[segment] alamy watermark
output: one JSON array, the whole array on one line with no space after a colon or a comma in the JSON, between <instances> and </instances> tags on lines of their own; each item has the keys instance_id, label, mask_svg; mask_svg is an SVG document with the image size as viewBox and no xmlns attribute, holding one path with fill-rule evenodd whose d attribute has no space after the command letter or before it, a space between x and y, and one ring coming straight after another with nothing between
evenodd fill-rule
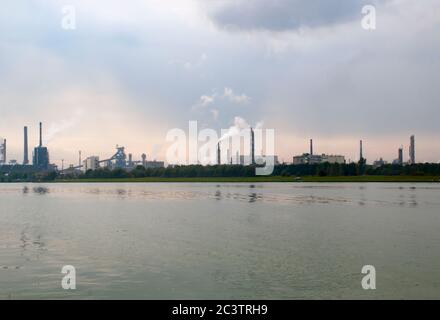
<instances>
[{"instance_id":1,"label":"alamy watermark","mask_svg":"<svg viewBox=\"0 0 440 320\"><path fill-rule=\"evenodd\" d=\"M249 128L232 127L228 129L221 129L220 137L215 129L205 128L199 131L197 121L189 121L188 134L184 129L175 128L168 131L166 137L166 142L171 143L166 152L166 160L168 164L183 165L197 164L206 165L235 164L240 165L255 165L256 169L256 175L268 175L272 174L276 160L275 151L275 129Z\"/></svg>"},{"instance_id":2,"label":"alamy watermark","mask_svg":"<svg viewBox=\"0 0 440 320\"><path fill-rule=\"evenodd\" d=\"M361 27L365 30L376 30L376 18L377 18L375 6L371 5L366 5L362 8L362 12L361 10L363 16L361 22Z\"/></svg>"},{"instance_id":3,"label":"alamy watermark","mask_svg":"<svg viewBox=\"0 0 440 320\"><path fill-rule=\"evenodd\" d=\"M61 285L61 287L65 290L75 290L76 288L76 270L74 266L70 265L66 265L62 267L61 273L66 275L62 278Z\"/></svg>"},{"instance_id":4,"label":"alamy watermark","mask_svg":"<svg viewBox=\"0 0 440 320\"><path fill-rule=\"evenodd\" d=\"M64 5L61 10L62 15L61 22L61 28L65 30L74 30L77 28L76 19L76 10L75 6L71 5Z\"/></svg>"},{"instance_id":5,"label":"alamy watermark","mask_svg":"<svg viewBox=\"0 0 440 320\"><path fill-rule=\"evenodd\" d=\"M361 271L363 275L364 273L365 275L362 279L361 284L363 289L366 290L375 290L376 288L376 270L374 266L370 265L364 265Z\"/></svg>"}]
</instances>

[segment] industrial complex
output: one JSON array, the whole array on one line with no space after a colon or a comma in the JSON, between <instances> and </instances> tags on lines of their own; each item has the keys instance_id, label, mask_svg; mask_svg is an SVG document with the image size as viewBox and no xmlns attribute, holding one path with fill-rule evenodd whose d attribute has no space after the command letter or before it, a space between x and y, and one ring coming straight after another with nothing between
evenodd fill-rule
<instances>
[{"instance_id":1,"label":"industrial complex","mask_svg":"<svg viewBox=\"0 0 440 320\"><path fill-rule=\"evenodd\" d=\"M107 159L101 160L96 156L87 157L83 162L81 159L81 151L79 151L79 161L77 166L71 165L65 169L63 164L61 169L55 165L50 163L49 152L48 148L43 145L43 126L41 122L39 124L39 144L33 149L32 160L32 164L29 163L28 144L28 129L25 125L24 130L23 144L24 148L23 155L23 160L21 164L16 160L10 160L8 163L7 154L7 139L1 139L0 148L0 172L6 173L11 172L29 173L57 171L61 173L77 173L84 172L88 170L95 170L101 167L105 167L111 169L122 168L120 169L131 170L140 165L146 168L158 168L166 166L163 161L147 161L146 155L142 153L141 160L135 162L131 154L126 155L124 147L116 146L116 153L111 157Z\"/></svg>"},{"instance_id":2,"label":"industrial complex","mask_svg":"<svg viewBox=\"0 0 440 320\"><path fill-rule=\"evenodd\" d=\"M41 122L39 124L39 144L33 149L32 156L32 164L29 160L28 145L28 129L25 125L23 132L23 160L20 164L17 160L8 160L7 155L7 140L0 137L0 173L15 172L28 173L56 171L60 173L78 174L90 170L96 170L100 168L117 169L123 169L129 171L139 166L146 168L161 168L165 167L164 161L147 161L147 157L145 153L141 155L140 160L135 160L130 152L127 157L124 146L116 146L116 152L110 157L106 159L100 159L99 156L92 156L86 157L83 161L79 150L78 165L70 165L64 169L64 160L60 169L50 162L49 151L47 147L43 145L43 126ZM344 155L314 154L313 141L314 140L310 139L310 152L293 157L292 164L296 165L328 163L333 164L343 164L347 163ZM237 152L234 160L228 149L227 162L222 164L254 165L260 165L266 162L267 156L257 156L255 153L255 140L254 131L251 127L250 132L250 155L241 155ZM410 136L409 154L408 161L404 163L403 154L403 146L398 149L398 157L391 163L399 165L416 164L415 149L415 135ZM360 139L359 150L359 162L367 163L363 153L363 141ZM217 164L222 165L220 141L217 146ZM388 163L381 158L373 162L373 167L379 167ZM274 160L274 164L279 164L277 155L270 155Z\"/></svg>"}]
</instances>

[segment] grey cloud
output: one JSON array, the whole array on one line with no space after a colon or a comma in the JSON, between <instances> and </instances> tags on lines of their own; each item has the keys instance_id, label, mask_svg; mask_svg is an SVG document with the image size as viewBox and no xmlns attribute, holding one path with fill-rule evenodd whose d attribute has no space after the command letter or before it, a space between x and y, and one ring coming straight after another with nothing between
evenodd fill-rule
<instances>
[{"instance_id":1,"label":"grey cloud","mask_svg":"<svg viewBox=\"0 0 440 320\"><path fill-rule=\"evenodd\" d=\"M388 0L278 0L238 0L224 2L219 6L209 6L208 11L210 16L215 23L221 26L229 29L250 30L264 30L279 31L294 30L303 27L317 27L336 24L360 18L361 14L361 10L364 5L381 3Z\"/></svg>"}]
</instances>

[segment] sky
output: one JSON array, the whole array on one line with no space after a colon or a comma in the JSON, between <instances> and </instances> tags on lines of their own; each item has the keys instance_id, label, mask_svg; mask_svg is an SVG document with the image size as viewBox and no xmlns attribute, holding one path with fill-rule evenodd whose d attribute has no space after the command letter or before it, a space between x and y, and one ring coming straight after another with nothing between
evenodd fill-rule
<instances>
[{"instance_id":1,"label":"sky","mask_svg":"<svg viewBox=\"0 0 440 320\"><path fill-rule=\"evenodd\" d=\"M274 0L270 1L256 0L109 0L103 1L7 0L2 2L0 18L0 137L8 138L8 159L23 160L23 126L29 126L29 142L31 147L38 143L38 121L44 123L44 144L48 146L52 163L77 163L79 149L84 156L99 155L101 159L113 155L116 145L125 146L136 160L145 152L148 159L163 159L167 149L166 135L173 127L188 131L188 121L198 121L199 128L226 129L238 122L275 130L275 149L279 159L288 162L296 155L308 151L308 140L313 137L315 153L340 154L357 161L359 140L364 140L364 155L370 163L381 157L389 161L397 158L397 149L403 145L407 160L410 134L416 135L416 156L418 161L439 162L440 158L440 35L440 0ZM376 9L376 30L365 30L361 24L364 5L374 5ZM75 29L63 29L72 7L75 14Z\"/></svg>"}]
</instances>

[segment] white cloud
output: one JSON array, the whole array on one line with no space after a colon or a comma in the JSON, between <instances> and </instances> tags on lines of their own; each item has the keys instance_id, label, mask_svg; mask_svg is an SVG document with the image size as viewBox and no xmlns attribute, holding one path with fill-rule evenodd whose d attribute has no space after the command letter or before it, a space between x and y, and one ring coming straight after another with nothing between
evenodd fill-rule
<instances>
[{"instance_id":1,"label":"white cloud","mask_svg":"<svg viewBox=\"0 0 440 320\"><path fill-rule=\"evenodd\" d=\"M219 101L227 101L231 102L235 104L245 104L250 102L251 98L245 94L235 94L232 88L225 87L223 93L219 94L214 91L214 93L210 95L202 95L199 99L198 103L191 108L194 110L205 107Z\"/></svg>"},{"instance_id":2,"label":"white cloud","mask_svg":"<svg viewBox=\"0 0 440 320\"><path fill-rule=\"evenodd\" d=\"M215 98L215 95L210 96L206 95L203 95L202 97L201 95L200 102L202 106L206 106L214 102Z\"/></svg>"},{"instance_id":3,"label":"white cloud","mask_svg":"<svg viewBox=\"0 0 440 320\"><path fill-rule=\"evenodd\" d=\"M238 94L240 95L235 94L233 90L231 88L227 88L227 86L224 90L223 97L228 98L229 100L238 104L247 103L250 101L250 97L249 97L245 94Z\"/></svg>"}]
</instances>

